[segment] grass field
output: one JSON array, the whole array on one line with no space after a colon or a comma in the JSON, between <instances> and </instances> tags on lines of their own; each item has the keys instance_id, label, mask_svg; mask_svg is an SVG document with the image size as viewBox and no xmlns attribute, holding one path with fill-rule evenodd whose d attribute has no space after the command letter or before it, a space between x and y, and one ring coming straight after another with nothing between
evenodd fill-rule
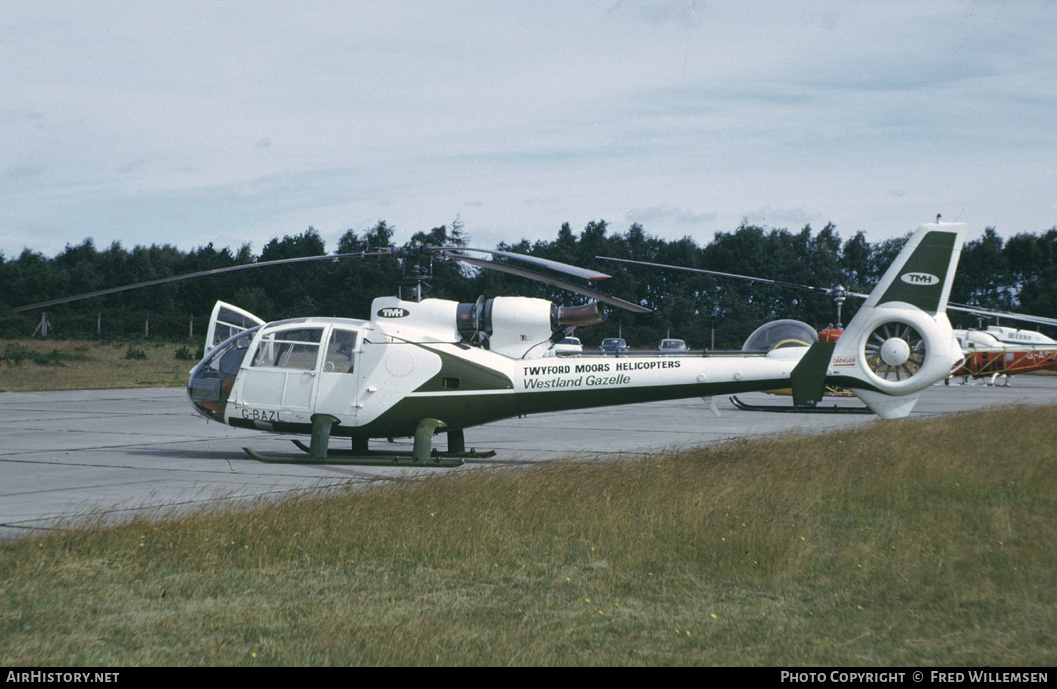
<instances>
[{"instance_id":1,"label":"grass field","mask_svg":"<svg viewBox=\"0 0 1057 689\"><path fill-rule=\"evenodd\" d=\"M813 438L732 443L713 449L618 463L553 462L525 470L455 472L420 483L311 496L241 512L216 509L177 520L144 520L117 528L73 530L66 534L0 545L0 665L769 665L914 666L1057 665L1057 451L1057 408L1029 408L960 415L922 422L891 422Z\"/></svg>"},{"instance_id":2,"label":"grass field","mask_svg":"<svg viewBox=\"0 0 1057 689\"><path fill-rule=\"evenodd\" d=\"M196 346L150 341L128 343L25 338L17 340L0 340L0 392L13 392L86 389L121 389L145 387L177 387L186 385L190 369L197 363Z\"/></svg>"}]
</instances>

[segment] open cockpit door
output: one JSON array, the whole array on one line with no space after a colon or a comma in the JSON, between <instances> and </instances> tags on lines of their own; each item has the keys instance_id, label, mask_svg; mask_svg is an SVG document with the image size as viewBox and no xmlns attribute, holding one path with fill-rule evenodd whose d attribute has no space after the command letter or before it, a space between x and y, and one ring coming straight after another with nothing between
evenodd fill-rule
<instances>
[{"instance_id":1,"label":"open cockpit door","mask_svg":"<svg viewBox=\"0 0 1057 689\"><path fill-rule=\"evenodd\" d=\"M219 300L212 311L206 337L205 352L208 352L221 343L238 333L263 324L263 320L244 310Z\"/></svg>"}]
</instances>

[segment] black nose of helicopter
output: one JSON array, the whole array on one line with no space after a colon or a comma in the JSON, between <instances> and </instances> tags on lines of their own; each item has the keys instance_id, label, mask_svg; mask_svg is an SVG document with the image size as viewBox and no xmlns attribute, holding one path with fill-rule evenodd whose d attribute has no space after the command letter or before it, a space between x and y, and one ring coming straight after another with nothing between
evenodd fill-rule
<instances>
[{"instance_id":1,"label":"black nose of helicopter","mask_svg":"<svg viewBox=\"0 0 1057 689\"><path fill-rule=\"evenodd\" d=\"M233 336L216 347L192 370L188 383L188 395L191 402L198 412L206 417L224 423L225 407L239 369L255 333L261 325Z\"/></svg>"}]
</instances>

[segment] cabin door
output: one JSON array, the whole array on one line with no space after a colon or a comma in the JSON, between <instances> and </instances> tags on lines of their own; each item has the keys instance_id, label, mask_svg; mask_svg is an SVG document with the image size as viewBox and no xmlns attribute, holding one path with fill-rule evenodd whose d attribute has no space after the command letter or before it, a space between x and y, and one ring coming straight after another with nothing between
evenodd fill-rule
<instances>
[{"instance_id":1,"label":"cabin door","mask_svg":"<svg viewBox=\"0 0 1057 689\"><path fill-rule=\"evenodd\" d=\"M267 332L263 334L249 366L242 369L239 375L241 386L238 402L252 410L280 412L281 416L276 420L272 414L265 414L261 420L302 421L310 414L318 376L318 368L323 332L323 327L291 327Z\"/></svg>"},{"instance_id":2,"label":"cabin door","mask_svg":"<svg viewBox=\"0 0 1057 689\"><path fill-rule=\"evenodd\" d=\"M350 425L356 414L356 403L359 386L357 366L359 355L359 331L338 326L333 326L327 335L315 401L315 411L337 417L342 424Z\"/></svg>"}]
</instances>

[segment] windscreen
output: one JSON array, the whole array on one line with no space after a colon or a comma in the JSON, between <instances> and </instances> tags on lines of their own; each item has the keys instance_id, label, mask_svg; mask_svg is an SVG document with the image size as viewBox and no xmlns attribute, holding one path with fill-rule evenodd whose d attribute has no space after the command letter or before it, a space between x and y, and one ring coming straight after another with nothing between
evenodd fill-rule
<instances>
[{"instance_id":1,"label":"windscreen","mask_svg":"<svg viewBox=\"0 0 1057 689\"><path fill-rule=\"evenodd\" d=\"M258 326L237 333L216 347L192 370L188 385L189 398L197 411L208 418L223 422L224 418L224 409L239 369L256 332L262 326Z\"/></svg>"}]
</instances>

